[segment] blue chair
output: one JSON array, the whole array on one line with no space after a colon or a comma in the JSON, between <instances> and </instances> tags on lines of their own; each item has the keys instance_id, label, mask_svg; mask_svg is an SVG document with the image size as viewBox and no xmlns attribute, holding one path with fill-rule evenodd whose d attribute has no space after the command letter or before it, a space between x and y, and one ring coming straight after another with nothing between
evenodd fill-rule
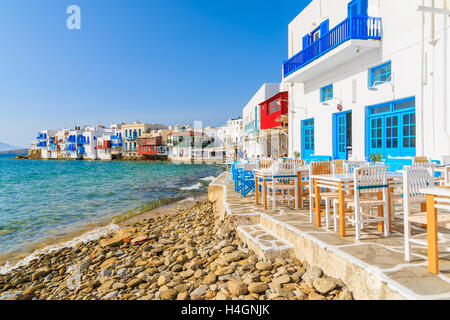
<instances>
[{"instance_id":1,"label":"blue chair","mask_svg":"<svg viewBox=\"0 0 450 320\"><path fill-rule=\"evenodd\" d=\"M251 171L242 170L240 174L240 191L242 196L245 197L251 192L255 190L255 178L254 173L255 172Z\"/></svg>"}]
</instances>

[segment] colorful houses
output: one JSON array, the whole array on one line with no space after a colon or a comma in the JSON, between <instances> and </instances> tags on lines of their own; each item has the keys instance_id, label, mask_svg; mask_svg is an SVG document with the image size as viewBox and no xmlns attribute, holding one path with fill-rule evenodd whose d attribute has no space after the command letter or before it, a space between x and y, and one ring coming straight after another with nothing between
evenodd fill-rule
<instances>
[{"instance_id":1,"label":"colorful houses","mask_svg":"<svg viewBox=\"0 0 450 320\"><path fill-rule=\"evenodd\" d=\"M244 146L243 147L248 157L253 159L259 156L266 156L271 149L270 143L265 134L261 133L261 103L265 101L279 92L279 84L271 83L267 83L262 85L260 89L255 94L243 109L244 142Z\"/></svg>"}]
</instances>

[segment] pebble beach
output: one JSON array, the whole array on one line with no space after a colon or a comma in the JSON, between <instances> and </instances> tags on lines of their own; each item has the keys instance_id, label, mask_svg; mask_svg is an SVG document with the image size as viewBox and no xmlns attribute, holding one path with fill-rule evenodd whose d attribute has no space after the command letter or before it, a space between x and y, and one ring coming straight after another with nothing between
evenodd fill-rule
<instances>
[{"instance_id":1,"label":"pebble beach","mask_svg":"<svg viewBox=\"0 0 450 320\"><path fill-rule=\"evenodd\" d=\"M212 203L208 202L204 196L196 199L156 209L122 222L114 232L98 239L38 256L27 265L18 267L0 276L0 300L352 300L352 294L341 280L327 277L320 268L292 259L277 258L272 261L262 261L238 238L231 222L226 219L222 221L215 216Z\"/></svg>"}]
</instances>

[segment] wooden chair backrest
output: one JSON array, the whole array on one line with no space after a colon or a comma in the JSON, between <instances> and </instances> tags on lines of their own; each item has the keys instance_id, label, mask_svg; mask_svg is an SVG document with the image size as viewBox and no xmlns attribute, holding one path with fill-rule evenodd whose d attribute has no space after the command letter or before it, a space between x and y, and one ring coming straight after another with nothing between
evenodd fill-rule
<instances>
[{"instance_id":1,"label":"wooden chair backrest","mask_svg":"<svg viewBox=\"0 0 450 320\"><path fill-rule=\"evenodd\" d=\"M429 161L428 157L424 156L415 156L417 157L413 157L413 165L416 164L424 165L428 165L430 161Z\"/></svg>"},{"instance_id":2,"label":"wooden chair backrest","mask_svg":"<svg viewBox=\"0 0 450 320\"><path fill-rule=\"evenodd\" d=\"M332 169L332 162L330 161L314 161L310 163L310 173L313 175L332 174L333 170Z\"/></svg>"},{"instance_id":3,"label":"wooden chair backrest","mask_svg":"<svg viewBox=\"0 0 450 320\"><path fill-rule=\"evenodd\" d=\"M387 167L375 166L368 167L364 167L356 168L354 172L354 184L355 192L364 193L378 192L383 188L387 188Z\"/></svg>"},{"instance_id":4,"label":"wooden chair backrest","mask_svg":"<svg viewBox=\"0 0 450 320\"><path fill-rule=\"evenodd\" d=\"M370 165L365 161L345 161L344 164L343 169L344 167L343 172L345 174L349 174L353 173L355 169L361 167Z\"/></svg>"},{"instance_id":5,"label":"wooden chair backrest","mask_svg":"<svg viewBox=\"0 0 450 320\"><path fill-rule=\"evenodd\" d=\"M423 194L418 190L424 188L429 188L434 186L434 178L427 169L423 168L418 168L410 166L405 166L403 170L404 170L403 181L403 191L404 201L408 201L412 199L424 198L424 194Z\"/></svg>"},{"instance_id":6,"label":"wooden chair backrest","mask_svg":"<svg viewBox=\"0 0 450 320\"><path fill-rule=\"evenodd\" d=\"M290 160L286 160L282 162L285 163L294 163L299 165L300 166L304 166L305 162L304 164L304 160L300 159L294 159Z\"/></svg>"},{"instance_id":7,"label":"wooden chair backrest","mask_svg":"<svg viewBox=\"0 0 450 320\"><path fill-rule=\"evenodd\" d=\"M298 164L294 163L284 163L274 162L272 166L273 174L274 175L295 175L297 172L297 168Z\"/></svg>"},{"instance_id":8,"label":"wooden chair backrest","mask_svg":"<svg viewBox=\"0 0 450 320\"><path fill-rule=\"evenodd\" d=\"M273 162L273 160L259 160L258 163L258 168L261 169L266 169L271 167Z\"/></svg>"}]
</instances>

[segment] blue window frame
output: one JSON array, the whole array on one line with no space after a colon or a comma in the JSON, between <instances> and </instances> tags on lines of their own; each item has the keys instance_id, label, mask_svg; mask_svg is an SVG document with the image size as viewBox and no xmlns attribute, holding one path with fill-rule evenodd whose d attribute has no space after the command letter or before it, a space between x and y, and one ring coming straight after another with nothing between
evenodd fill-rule
<instances>
[{"instance_id":1,"label":"blue window frame","mask_svg":"<svg viewBox=\"0 0 450 320\"><path fill-rule=\"evenodd\" d=\"M308 160L306 159L311 159L312 157L315 153L315 144L314 140L315 136L314 127L314 119L310 119L306 120L302 120L302 158Z\"/></svg>"},{"instance_id":2,"label":"blue window frame","mask_svg":"<svg viewBox=\"0 0 450 320\"><path fill-rule=\"evenodd\" d=\"M342 159L346 160L348 157L348 152L352 145L352 111L347 111L345 112L337 113L333 114L333 157L336 159Z\"/></svg>"},{"instance_id":3,"label":"blue window frame","mask_svg":"<svg viewBox=\"0 0 450 320\"><path fill-rule=\"evenodd\" d=\"M372 68L369 71L369 87L371 87L385 83L391 81L391 61L388 62L383 64Z\"/></svg>"},{"instance_id":4,"label":"blue window frame","mask_svg":"<svg viewBox=\"0 0 450 320\"><path fill-rule=\"evenodd\" d=\"M322 88L321 89L321 102L326 102L324 101L332 100L333 98L333 85L331 84Z\"/></svg>"},{"instance_id":5,"label":"blue window frame","mask_svg":"<svg viewBox=\"0 0 450 320\"><path fill-rule=\"evenodd\" d=\"M385 159L389 156L416 156L416 127L415 104L415 97L411 97L403 99L368 107L366 113L367 117L366 148L366 156L368 157L371 153L378 152L382 154Z\"/></svg>"},{"instance_id":6,"label":"blue window frame","mask_svg":"<svg viewBox=\"0 0 450 320\"><path fill-rule=\"evenodd\" d=\"M139 137L141 137L141 129L139 129Z\"/></svg>"}]
</instances>

